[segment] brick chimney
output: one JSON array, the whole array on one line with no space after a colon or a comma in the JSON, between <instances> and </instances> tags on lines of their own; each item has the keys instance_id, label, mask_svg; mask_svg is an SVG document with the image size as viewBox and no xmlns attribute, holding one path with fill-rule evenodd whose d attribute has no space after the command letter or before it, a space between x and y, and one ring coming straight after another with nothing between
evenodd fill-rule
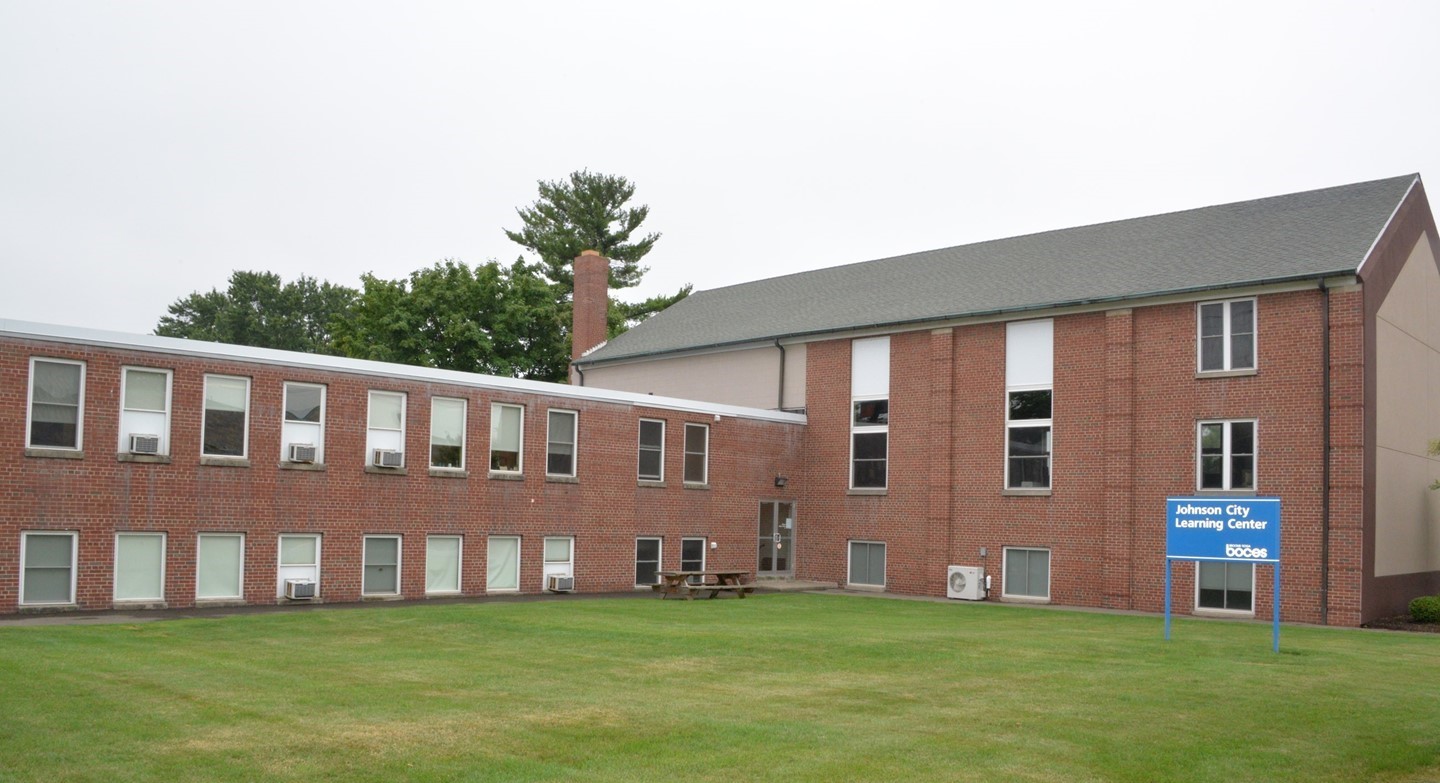
<instances>
[{"instance_id":1,"label":"brick chimney","mask_svg":"<svg viewBox=\"0 0 1440 783\"><path fill-rule=\"evenodd\" d=\"M609 260L595 250L584 250L574 261L573 269L574 281L572 325L572 361L578 359L587 351L603 343L607 340Z\"/></svg>"}]
</instances>

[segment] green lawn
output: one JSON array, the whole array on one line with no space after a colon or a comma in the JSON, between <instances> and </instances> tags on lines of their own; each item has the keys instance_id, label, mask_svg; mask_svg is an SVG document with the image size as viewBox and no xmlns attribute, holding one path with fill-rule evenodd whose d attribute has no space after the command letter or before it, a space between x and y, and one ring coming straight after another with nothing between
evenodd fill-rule
<instances>
[{"instance_id":1,"label":"green lawn","mask_svg":"<svg viewBox=\"0 0 1440 783\"><path fill-rule=\"evenodd\" d=\"M1269 624L1176 620L1173 642L1164 642L1160 618L824 595L761 595L743 601L571 600L343 609L122 625L0 628L0 781L616 781L627 780L784 781L1416 781L1440 779L1440 636L1285 627L1280 654L1271 653Z\"/></svg>"}]
</instances>

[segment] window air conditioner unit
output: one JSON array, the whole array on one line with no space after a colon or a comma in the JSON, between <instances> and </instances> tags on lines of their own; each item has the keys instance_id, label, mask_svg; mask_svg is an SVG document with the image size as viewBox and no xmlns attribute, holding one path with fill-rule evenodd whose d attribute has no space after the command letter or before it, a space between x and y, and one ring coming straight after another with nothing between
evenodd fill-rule
<instances>
[{"instance_id":1,"label":"window air conditioner unit","mask_svg":"<svg viewBox=\"0 0 1440 783\"><path fill-rule=\"evenodd\" d=\"M289 445L289 461L299 463L315 463L317 456L317 449L315 445L310 443L293 443Z\"/></svg>"},{"instance_id":2,"label":"window air conditioner unit","mask_svg":"<svg viewBox=\"0 0 1440 783\"><path fill-rule=\"evenodd\" d=\"M574 577L555 574L551 574L546 577L546 590L553 592L572 592L574 589Z\"/></svg>"},{"instance_id":3,"label":"window air conditioner unit","mask_svg":"<svg viewBox=\"0 0 1440 783\"><path fill-rule=\"evenodd\" d=\"M973 567L952 565L948 567L947 580L947 597L953 599L974 600L979 601L985 599L984 580L984 569L980 567Z\"/></svg>"},{"instance_id":4,"label":"window air conditioner unit","mask_svg":"<svg viewBox=\"0 0 1440 783\"><path fill-rule=\"evenodd\" d=\"M316 585L315 581L307 579L285 579L285 598L292 600L309 600L316 598Z\"/></svg>"},{"instance_id":5,"label":"window air conditioner unit","mask_svg":"<svg viewBox=\"0 0 1440 783\"><path fill-rule=\"evenodd\" d=\"M130 453L140 455L155 455L159 454L160 448L160 436L148 434L130 434L129 449Z\"/></svg>"},{"instance_id":6,"label":"window air conditioner unit","mask_svg":"<svg viewBox=\"0 0 1440 783\"><path fill-rule=\"evenodd\" d=\"M376 467L391 468L402 468L404 464L403 452L397 450L378 449L374 450L373 463Z\"/></svg>"}]
</instances>

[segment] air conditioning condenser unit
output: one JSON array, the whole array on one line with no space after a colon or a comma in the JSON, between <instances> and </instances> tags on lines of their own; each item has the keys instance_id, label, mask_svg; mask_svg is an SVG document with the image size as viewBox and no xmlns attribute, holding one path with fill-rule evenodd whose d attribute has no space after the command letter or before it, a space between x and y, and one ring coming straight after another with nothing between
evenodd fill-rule
<instances>
[{"instance_id":1,"label":"air conditioning condenser unit","mask_svg":"<svg viewBox=\"0 0 1440 783\"><path fill-rule=\"evenodd\" d=\"M310 600L316 598L316 581L308 579L285 579L285 598L292 600Z\"/></svg>"},{"instance_id":2,"label":"air conditioning condenser unit","mask_svg":"<svg viewBox=\"0 0 1440 783\"><path fill-rule=\"evenodd\" d=\"M551 574L546 576L546 590L553 592L572 592L574 589L574 577L555 574Z\"/></svg>"},{"instance_id":3,"label":"air conditioning condenser unit","mask_svg":"<svg viewBox=\"0 0 1440 783\"><path fill-rule=\"evenodd\" d=\"M981 600L985 599L984 580L984 567L977 567L953 565L948 567L947 578L947 597L952 599L975 600Z\"/></svg>"}]
</instances>

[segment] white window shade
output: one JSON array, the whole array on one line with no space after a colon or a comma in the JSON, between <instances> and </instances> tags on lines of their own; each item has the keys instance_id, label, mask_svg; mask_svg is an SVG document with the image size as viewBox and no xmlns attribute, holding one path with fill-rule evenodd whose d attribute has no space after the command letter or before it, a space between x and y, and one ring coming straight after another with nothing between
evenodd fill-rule
<instances>
[{"instance_id":1,"label":"white window shade","mask_svg":"<svg viewBox=\"0 0 1440 783\"><path fill-rule=\"evenodd\" d=\"M520 539L512 537L493 537L488 540L487 550L487 590L517 590L519 586L518 572Z\"/></svg>"},{"instance_id":2,"label":"white window shade","mask_svg":"<svg viewBox=\"0 0 1440 783\"><path fill-rule=\"evenodd\" d=\"M1053 319L1007 323L1006 352L1006 385L1011 388L1030 386L1051 386L1053 382Z\"/></svg>"},{"instance_id":3,"label":"white window shade","mask_svg":"<svg viewBox=\"0 0 1440 783\"><path fill-rule=\"evenodd\" d=\"M158 600L163 599L164 534L118 534L116 543L115 582L115 601Z\"/></svg>"},{"instance_id":4,"label":"white window shade","mask_svg":"<svg viewBox=\"0 0 1440 783\"><path fill-rule=\"evenodd\" d=\"M197 567L197 599L240 598L243 594L242 578L243 556L243 537L239 535L201 535L198 540Z\"/></svg>"},{"instance_id":5,"label":"white window shade","mask_svg":"<svg viewBox=\"0 0 1440 783\"><path fill-rule=\"evenodd\" d=\"M881 398L889 396L890 365L890 339L887 335L881 337L857 339L852 341L852 365L851 369L852 391L852 398Z\"/></svg>"}]
</instances>

